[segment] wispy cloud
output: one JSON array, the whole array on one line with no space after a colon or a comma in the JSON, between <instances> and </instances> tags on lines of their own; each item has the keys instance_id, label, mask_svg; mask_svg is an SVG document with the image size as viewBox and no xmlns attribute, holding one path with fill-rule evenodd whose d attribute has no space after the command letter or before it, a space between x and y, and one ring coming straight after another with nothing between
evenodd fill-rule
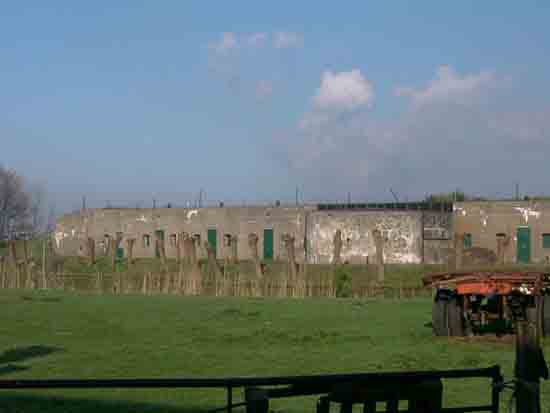
<instances>
[{"instance_id":1,"label":"wispy cloud","mask_svg":"<svg viewBox=\"0 0 550 413\"><path fill-rule=\"evenodd\" d=\"M265 32L246 33L222 32L219 39L208 44L208 48L217 54L222 55L228 54L228 52L244 48L257 49L269 46L276 49L281 49L301 47L304 42L303 36L297 33L281 31L271 33Z\"/></svg>"},{"instance_id":2,"label":"wispy cloud","mask_svg":"<svg viewBox=\"0 0 550 413\"><path fill-rule=\"evenodd\" d=\"M433 103L448 102L465 103L475 97L487 87L496 81L495 73L488 71L482 71L478 73L460 75L451 66L441 65L436 70L435 77L423 88L418 88L407 86L402 86L395 88L395 95L409 97L415 106L420 106Z\"/></svg>"},{"instance_id":3,"label":"wispy cloud","mask_svg":"<svg viewBox=\"0 0 550 413\"><path fill-rule=\"evenodd\" d=\"M289 48L301 47L304 43L304 39L302 35L292 32L280 31L273 34L273 46L278 49Z\"/></svg>"}]
</instances>

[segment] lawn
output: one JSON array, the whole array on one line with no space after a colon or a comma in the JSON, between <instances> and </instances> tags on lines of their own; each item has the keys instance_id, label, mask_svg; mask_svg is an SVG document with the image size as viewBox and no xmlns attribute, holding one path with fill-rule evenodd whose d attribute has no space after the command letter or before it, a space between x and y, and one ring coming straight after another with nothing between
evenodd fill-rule
<instances>
[{"instance_id":1,"label":"lawn","mask_svg":"<svg viewBox=\"0 0 550 413\"><path fill-rule=\"evenodd\" d=\"M433 337L429 325L431 303L429 299L392 300L225 298L212 297L79 295L52 291L11 291L0 291L2 318L0 326L0 378L78 378L211 377L251 375L259 376L487 367L498 363L502 366L506 377L510 379L513 363L513 346L502 342L482 341L469 342ZM223 405L224 392L215 390L100 390L0 391L0 412L192 412ZM487 403L489 394L488 381L472 380L446 382L445 403L449 406L466 401ZM274 400L272 410L278 412L314 411L314 399ZM543 403L550 400L550 386L544 386Z\"/></svg>"}]
</instances>

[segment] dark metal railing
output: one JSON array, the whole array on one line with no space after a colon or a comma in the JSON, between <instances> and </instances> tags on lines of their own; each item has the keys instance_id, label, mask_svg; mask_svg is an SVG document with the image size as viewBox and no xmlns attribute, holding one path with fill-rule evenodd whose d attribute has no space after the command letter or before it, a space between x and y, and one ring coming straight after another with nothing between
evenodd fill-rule
<instances>
[{"instance_id":1,"label":"dark metal railing","mask_svg":"<svg viewBox=\"0 0 550 413\"><path fill-rule=\"evenodd\" d=\"M336 385L387 386L405 386L428 380L472 378L488 378L492 380L491 393L491 404L479 406L470 406L443 408L437 411L446 412L466 412L483 411L497 413L499 409L499 394L503 380L499 365L487 368L477 369L405 372L344 374L297 376L256 377L211 378L123 379L26 379L0 380L0 390L11 389L15 390L30 389L86 389L141 388L225 388L227 392L227 403L224 407L213 409L212 412L219 411L232 412L233 408L247 405L247 411L259 411L251 408L249 399L238 403L233 402L233 388L256 389L261 388L267 400L276 398L329 394Z\"/></svg>"}]
</instances>

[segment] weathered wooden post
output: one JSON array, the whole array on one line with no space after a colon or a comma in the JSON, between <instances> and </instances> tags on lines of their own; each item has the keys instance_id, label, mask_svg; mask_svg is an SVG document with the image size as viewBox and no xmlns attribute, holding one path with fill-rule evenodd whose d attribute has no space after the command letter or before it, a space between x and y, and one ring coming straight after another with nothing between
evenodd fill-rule
<instances>
[{"instance_id":1,"label":"weathered wooden post","mask_svg":"<svg viewBox=\"0 0 550 413\"><path fill-rule=\"evenodd\" d=\"M500 235L500 234L496 236L497 246L497 264L499 265L503 265L505 264L505 260L507 247L510 243L510 238L508 235L504 234Z\"/></svg>"},{"instance_id":2,"label":"weathered wooden post","mask_svg":"<svg viewBox=\"0 0 550 413\"><path fill-rule=\"evenodd\" d=\"M155 247L157 252L158 250L160 260L162 267L165 267L166 263L166 255L164 238L161 232L157 231L155 233Z\"/></svg>"},{"instance_id":3,"label":"weathered wooden post","mask_svg":"<svg viewBox=\"0 0 550 413\"><path fill-rule=\"evenodd\" d=\"M462 268L463 264L464 247L464 243L465 235L462 233L456 233L454 239L454 269L458 271Z\"/></svg>"},{"instance_id":4,"label":"weathered wooden post","mask_svg":"<svg viewBox=\"0 0 550 413\"><path fill-rule=\"evenodd\" d=\"M231 251L231 263L236 265L239 261L238 256L238 236L236 235L230 235Z\"/></svg>"},{"instance_id":5,"label":"weathered wooden post","mask_svg":"<svg viewBox=\"0 0 550 413\"><path fill-rule=\"evenodd\" d=\"M89 265L91 266L95 264L96 260L95 240L93 238L89 237L86 240L86 248L87 256L89 261Z\"/></svg>"},{"instance_id":6,"label":"weathered wooden post","mask_svg":"<svg viewBox=\"0 0 550 413\"><path fill-rule=\"evenodd\" d=\"M292 296L300 295L300 287L298 284L298 276L296 267L295 246L295 237L289 234L285 234L283 239L287 251L288 263L288 277L292 284Z\"/></svg>"},{"instance_id":7,"label":"weathered wooden post","mask_svg":"<svg viewBox=\"0 0 550 413\"><path fill-rule=\"evenodd\" d=\"M184 241L186 234L185 232L181 232L177 234L176 245L176 249L178 270L176 282L176 292L182 293L184 289L183 284L184 265L185 249Z\"/></svg>"},{"instance_id":8,"label":"weathered wooden post","mask_svg":"<svg viewBox=\"0 0 550 413\"><path fill-rule=\"evenodd\" d=\"M116 263L117 253L120 246L120 244L122 240L122 235L121 233L117 233L115 239L109 243L110 248L109 249L109 250L111 257L112 268L114 272L116 269Z\"/></svg>"},{"instance_id":9,"label":"weathered wooden post","mask_svg":"<svg viewBox=\"0 0 550 413\"><path fill-rule=\"evenodd\" d=\"M218 263L216 256L216 250L208 241L204 242L204 247L207 252L208 266L208 273L212 276L208 278L211 278L214 284L214 292L215 296L219 296L221 293L219 286L220 281L222 277L221 270Z\"/></svg>"},{"instance_id":10,"label":"weathered wooden post","mask_svg":"<svg viewBox=\"0 0 550 413\"><path fill-rule=\"evenodd\" d=\"M24 239L23 240L23 261L21 266L23 271L21 271L25 273L25 282L24 284L25 288L30 289L32 288L32 277L29 258L28 242L26 238Z\"/></svg>"},{"instance_id":11,"label":"weathered wooden post","mask_svg":"<svg viewBox=\"0 0 550 413\"><path fill-rule=\"evenodd\" d=\"M333 240L333 264L337 265L341 264L341 260L342 238L342 234L340 229L337 229L335 233Z\"/></svg>"},{"instance_id":12,"label":"weathered wooden post","mask_svg":"<svg viewBox=\"0 0 550 413\"><path fill-rule=\"evenodd\" d=\"M196 247L196 241L194 237L189 236L184 239L184 248L188 257L190 266L190 275L189 279L190 289L190 293L194 295L200 294L201 290L201 276L200 267L197 256Z\"/></svg>"},{"instance_id":13,"label":"weathered wooden post","mask_svg":"<svg viewBox=\"0 0 550 413\"><path fill-rule=\"evenodd\" d=\"M20 286L20 269L18 264L17 255L16 241L15 240L11 240L9 241L8 242L8 246L10 254L11 260L12 261L15 272L14 276L15 276L14 282L12 284L15 288L19 288Z\"/></svg>"},{"instance_id":14,"label":"weathered wooden post","mask_svg":"<svg viewBox=\"0 0 550 413\"><path fill-rule=\"evenodd\" d=\"M384 239L382 234L380 230L376 229L372 231L372 233L375 245L376 257L377 277L379 282L384 282L385 278L384 252Z\"/></svg>"},{"instance_id":15,"label":"weathered wooden post","mask_svg":"<svg viewBox=\"0 0 550 413\"><path fill-rule=\"evenodd\" d=\"M130 238L126 240L127 248L126 254L127 256L127 262L129 267L133 264L134 260L133 255L133 251L135 243L136 240L134 238Z\"/></svg>"},{"instance_id":16,"label":"weathered wooden post","mask_svg":"<svg viewBox=\"0 0 550 413\"><path fill-rule=\"evenodd\" d=\"M254 233L250 233L248 236L248 243L250 251L251 256L254 263L255 269L256 279L254 283L256 285L261 285L263 278L263 270L260 258L259 259L258 245L259 239L258 235ZM259 292L260 288L256 286L253 291L253 295L260 295Z\"/></svg>"}]
</instances>

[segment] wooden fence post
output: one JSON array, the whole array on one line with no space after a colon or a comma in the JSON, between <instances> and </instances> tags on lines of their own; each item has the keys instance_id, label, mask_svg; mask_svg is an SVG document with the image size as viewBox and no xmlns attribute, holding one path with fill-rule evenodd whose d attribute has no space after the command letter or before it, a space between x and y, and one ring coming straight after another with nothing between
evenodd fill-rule
<instances>
[{"instance_id":1,"label":"wooden fence post","mask_svg":"<svg viewBox=\"0 0 550 413\"><path fill-rule=\"evenodd\" d=\"M333 264L337 265L341 264L341 258L342 240L341 231L339 228L338 231L337 229L333 238Z\"/></svg>"},{"instance_id":2,"label":"wooden fence post","mask_svg":"<svg viewBox=\"0 0 550 413\"><path fill-rule=\"evenodd\" d=\"M259 257L258 247L258 243L259 239L258 235L254 233L250 233L248 236L248 243L250 250L251 256L254 263L255 269L256 278L254 282L255 287L253 288L252 295L259 296L259 290L256 286L261 284L263 280L264 275L261 261Z\"/></svg>"},{"instance_id":3,"label":"wooden fence post","mask_svg":"<svg viewBox=\"0 0 550 413\"><path fill-rule=\"evenodd\" d=\"M372 231L372 233L374 240L376 252L376 256L377 276L379 282L384 282L385 278L384 254L384 239L380 230L376 229Z\"/></svg>"}]
</instances>

